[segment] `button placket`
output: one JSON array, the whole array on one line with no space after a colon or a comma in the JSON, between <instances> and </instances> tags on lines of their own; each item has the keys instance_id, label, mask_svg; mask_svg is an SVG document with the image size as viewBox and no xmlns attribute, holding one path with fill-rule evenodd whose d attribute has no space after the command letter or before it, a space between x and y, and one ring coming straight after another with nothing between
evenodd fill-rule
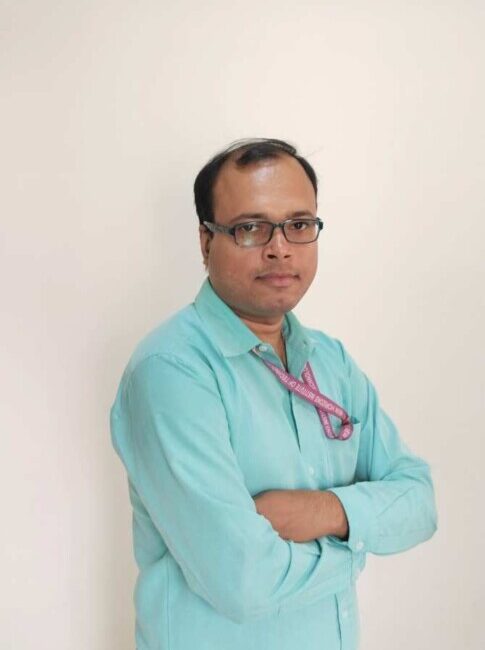
<instances>
[{"instance_id":1,"label":"button placket","mask_svg":"<svg viewBox=\"0 0 485 650\"><path fill-rule=\"evenodd\" d=\"M294 433L296 437L298 447L301 454L302 450L299 427L295 411L294 393L290 390L286 390L287 397L291 416ZM267 359L278 366L285 371L282 361L270 344L261 343L256 346L258 352L262 353L262 357Z\"/></svg>"},{"instance_id":2,"label":"button placket","mask_svg":"<svg viewBox=\"0 0 485 650\"><path fill-rule=\"evenodd\" d=\"M342 649L346 649L348 646L348 641L349 631L348 627L351 623L349 619L349 607L348 594L337 596L338 610L338 614L340 629Z\"/></svg>"}]
</instances>

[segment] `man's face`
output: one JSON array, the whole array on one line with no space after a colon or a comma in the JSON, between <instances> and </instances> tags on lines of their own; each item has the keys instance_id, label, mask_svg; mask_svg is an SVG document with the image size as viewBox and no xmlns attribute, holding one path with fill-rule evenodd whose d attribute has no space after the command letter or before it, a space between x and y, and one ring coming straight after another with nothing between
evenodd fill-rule
<instances>
[{"instance_id":1,"label":"man's face","mask_svg":"<svg viewBox=\"0 0 485 650\"><path fill-rule=\"evenodd\" d=\"M281 229L276 229L270 241L267 245L247 248L236 245L233 237L223 233L215 233L212 238L201 224L200 229L201 248L211 283L218 295L239 315L261 322L266 322L293 309L307 291L316 274L318 258L318 241L307 244L288 243ZM277 222L305 213L316 218L316 202L314 189L302 166L291 156L284 154L275 158L240 167L229 160L222 166L214 186L213 197L215 223L227 226L232 226L243 221L255 220L250 215L263 215L266 220ZM260 277L270 273L292 275L289 281L277 283ZM244 218L236 219L244 213Z\"/></svg>"}]
</instances>

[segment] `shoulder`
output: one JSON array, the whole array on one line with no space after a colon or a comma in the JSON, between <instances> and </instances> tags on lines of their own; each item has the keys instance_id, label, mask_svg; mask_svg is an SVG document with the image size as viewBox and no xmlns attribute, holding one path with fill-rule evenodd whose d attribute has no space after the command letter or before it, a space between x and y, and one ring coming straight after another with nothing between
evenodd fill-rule
<instances>
[{"instance_id":1,"label":"shoulder","mask_svg":"<svg viewBox=\"0 0 485 650\"><path fill-rule=\"evenodd\" d=\"M211 348L211 343L206 333L202 322L192 302L160 323L141 338L130 356L124 372L125 379L131 376L139 369L157 365L177 366L196 369L200 364L204 365L204 360Z\"/></svg>"}]
</instances>

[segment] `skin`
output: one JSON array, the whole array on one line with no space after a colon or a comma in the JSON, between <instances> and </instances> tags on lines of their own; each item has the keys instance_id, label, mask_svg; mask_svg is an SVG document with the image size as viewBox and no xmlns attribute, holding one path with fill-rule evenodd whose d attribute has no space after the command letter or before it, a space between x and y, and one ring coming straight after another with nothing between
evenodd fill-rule
<instances>
[{"instance_id":1,"label":"skin","mask_svg":"<svg viewBox=\"0 0 485 650\"><path fill-rule=\"evenodd\" d=\"M249 248L237 246L232 236L221 233L210 234L202 224L199 228L200 244L204 264L214 290L261 340L271 344L286 366L286 354L281 329L284 315L298 304L310 286L316 274L318 262L318 241L303 245L287 242L281 229L276 229L268 245ZM260 214L264 219L276 222L304 214L316 217L317 204L314 189L303 168L296 159L286 154L238 168L231 158L221 168L213 188L214 220L217 224L231 226L238 215ZM344 538L348 535L348 522L340 501L332 492L314 490L269 490L254 496L257 511L268 519L282 538L300 542L308 541L324 535L334 535ZM288 286L277 286L261 279L267 273L291 274L295 276ZM245 221L254 219L246 216Z\"/></svg>"}]
</instances>

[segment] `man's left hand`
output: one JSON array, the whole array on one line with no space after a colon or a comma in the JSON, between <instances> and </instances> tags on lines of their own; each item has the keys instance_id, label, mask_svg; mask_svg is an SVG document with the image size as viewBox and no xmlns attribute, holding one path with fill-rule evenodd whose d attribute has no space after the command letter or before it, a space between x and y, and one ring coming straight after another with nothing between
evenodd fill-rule
<instances>
[{"instance_id":1,"label":"man's left hand","mask_svg":"<svg viewBox=\"0 0 485 650\"><path fill-rule=\"evenodd\" d=\"M258 494L254 498L257 511L268 519L273 527L283 539L287 539L297 542L307 542L322 536L333 535L346 539L348 534L348 523L345 511L339 499L331 492L316 490L269 490Z\"/></svg>"}]
</instances>

